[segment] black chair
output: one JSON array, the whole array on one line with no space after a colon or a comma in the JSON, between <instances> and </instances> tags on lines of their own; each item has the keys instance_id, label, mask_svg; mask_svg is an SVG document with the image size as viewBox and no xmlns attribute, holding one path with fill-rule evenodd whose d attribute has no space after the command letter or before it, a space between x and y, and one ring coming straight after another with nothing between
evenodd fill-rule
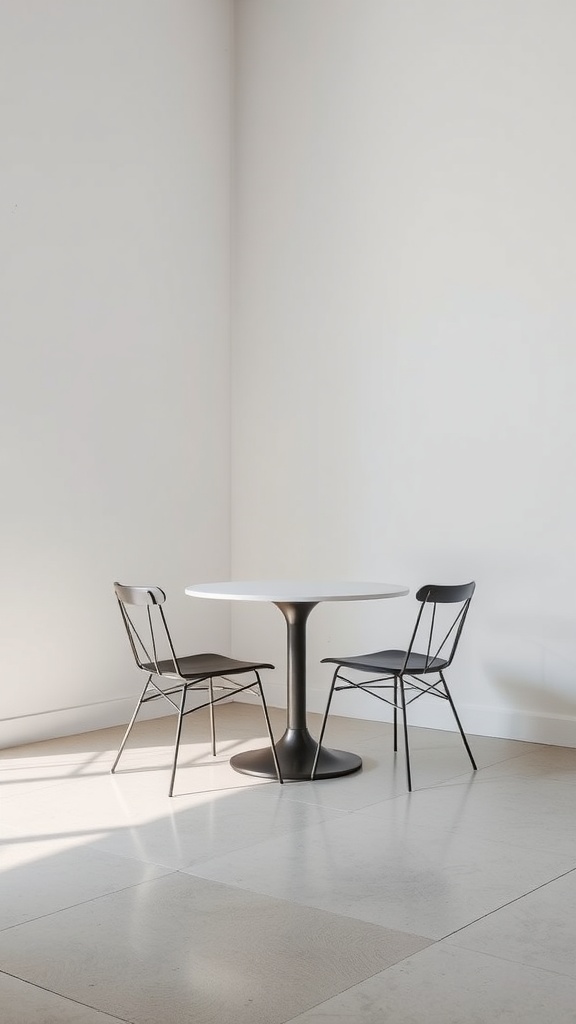
<instances>
[{"instance_id":1,"label":"black chair","mask_svg":"<svg viewBox=\"0 0 576 1024\"><path fill-rule=\"evenodd\" d=\"M114 590L137 667L147 675L147 680L128 726L111 770L113 774L142 705L155 700L166 700L178 713L173 762L168 795L173 796L174 784L183 720L186 715L206 707L210 708L212 755L216 754L214 705L225 698L244 691L251 691L260 697L270 740L278 781L283 783L267 708L260 677L260 670L275 668L270 664L240 661L214 653L195 654L183 657L176 656L163 607L167 595L158 587L125 586L115 582ZM187 695L191 692L206 692L209 697L202 703L186 709ZM250 672L254 678L247 684L228 677L239 676ZM222 680L216 686L212 680L216 678ZM215 696L215 690L222 690L221 695ZM139 632L134 621L138 618Z\"/></svg>"},{"instance_id":2,"label":"black chair","mask_svg":"<svg viewBox=\"0 0 576 1024\"><path fill-rule=\"evenodd\" d=\"M326 658L322 662L337 664L330 689L311 777L314 777L333 694L336 690L357 689L371 694L394 708L394 751L397 752L397 726L398 710L402 713L408 789L412 792L412 784L406 711L407 706L424 695L434 696L449 702L473 769L477 767L444 676L444 671L453 661L475 588L475 582L454 586L425 585L416 593L420 606L410 642L406 650L384 650L354 657ZM378 675L373 681L365 682L354 681L343 674L342 669L353 670ZM390 696L383 696L382 690L391 690ZM426 652L417 654L416 646Z\"/></svg>"}]
</instances>

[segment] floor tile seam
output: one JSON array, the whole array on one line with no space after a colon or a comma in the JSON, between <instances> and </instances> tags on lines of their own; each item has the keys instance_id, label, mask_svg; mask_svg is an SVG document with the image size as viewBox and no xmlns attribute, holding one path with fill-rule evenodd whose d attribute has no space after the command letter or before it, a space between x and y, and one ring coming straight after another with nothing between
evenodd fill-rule
<instances>
[{"instance_id":1,"label":"floor tile seam","mask_svg":"<svg viewBox=\"0 0 576 1024\"><path fill-rule=\"evenodd\" d=\"M290 906L333 917L343 921L353 922L358 926L372 929L376 928L384 932L411 937L425 943L424 948L443 940L444 936L437 936L404 929L397 926L391 927L376 921L357 916L351 912L332 910L327 907L301 899L292 899L286 896L260 889L251 888L247 885L201 874L195 874L191 869L179 872L184 875L190 875L200 881L210 882L243 892L253 897L276 901ZM410 956L415 954L418 950L406 955Z\"/></svg>"},{"instance_id":2,"label":"floor tile seam","mask_svg":"<svg viewBox=\"0 0 576 1024\"><path fill-rule=\"evenodd\" d=\"M478 769L476 773L471 777L460 774L449 779L421 789L415 788L412 792L425 792L429 789L452 789L467 786L469 787L482 781L480 777L484 769Z\"/></svg>"},{"instance_id":3,"label":"floor tile seam","mask_svg":"<svg viewBox=\"0 0 576 1024\"><path fill-rule=\"evenodd\" d=\"M71 751L67 752L57 749L50 753L40 754L36 756L29 754L9 757L5 757L3 761L4 769L8 771L19 769L48 768L61 767L86 768L113 760L116 754L115 749L108 748L100 750L82 751ZM55 745L59 741L53 740Z\"/></svg>"},{"instance_id":4,"label":"floor tile seam","mask_svg":"<svg viewBox=\"0 0 576 1024\"><path fill-rule=\"evenodd\" d=\"M416 788L411 791L390 794L371 801L358 807L350 808L337 808L330 805L321 804L322 808L328 806L332 809L337 810L341 810L347 813L355 814L368 811L372 808L376 808L381 805L390 804L394 802L409 799L414 796L432 791L440 790L444 787L445 783L435 783L421 789ZM447 788L451 784L445 784Z\"/></svg>"},{"instance_id":5,"label":"floor tile seam","mask_svg":"<svg viewBox=\"0 0 576 1024\"><path fill-rule=\"evenodd\" d=\"M432 791L441 791L444 789L460 787L466 787L470 788L481 780L482 772L493 766L488 766L472 771L463 773L461 772L424 785L418 785L417 774L413 766L413 789L409 791L407 787L402 791L385 798L387 800L406 798L423 794ZM491 778L484 781L494 781Z\"/></svg>"},{"instance_id":6,"label":"floor tile seam","mask_svg":"<svg viewBox=\"0 0 576 1024\"><path fill-rule=\"evenodd\" d=\"M327 811L343 817L347 815L363 808L352 808L337 806L333 804L320 803L310 798L309 799L289 796L285 797L286 803L300 805L311 808L317 812Z\"/></svg>"},{"instance_id":7,"label":"floor tile seam","mask_svg":"<svg viewBox=\"0 0 576 1024\"><path fill-rule=\"evenodd\" d=\"M495 775L491 776L484 773L494 771L499 765L507 764L507 758L503 761L496 761L489 764L468 772L460 772L441 782L437 782L426 788L435 788L438 790L444 786L469 785L469 786L477 784L481 782L496 782L501 779L512 778L525 778L529 781L531 776L517 775ZM516 758L510 758L511 762Z\"/></svg>"},{"instance_id":8,"label":"floor tile seam","mask_svg":"<svg viewBox=\"0 0 576 1024\"><path fill-rule=\"evenodd\" d=\"M461 825L450 825L408 822L410 836L417 840L421 837L425 837L429 844L430 839L434 837L440 840L443 838L458 839L462 837L466 837L478 842L497 848L502 848L513 851L526 850L526 843L519 839L515 842L505 839L496 839L485 834L485 830L472 831ZM377 808L379 804L371 804L364 807L349 811L350 815L365 815L372 817L371 812L372 808ZM537 852L550 855L561 856L557 848L552 846L538 847ZM399 832L400 827L397 822L391 822L391 832ZM574 867L567 868L563 873L568 873L576 868L576 852L575 855ZM396 838L406 842L406 834L401 834ZM391 801L381 801L382 805Z\"/></svg>"},{"instance_id":9,"label":"floor tile seam","mask_svg":"<svg viewBox=\"0 0 576 1024\"><path fill-rule=\"evenodd\" d=\"M188 874L194 874L194 864L208 865L214 860L218 860L222 857L233 857L237 854L243 854L252 850L256 853L259 847L280 839L285 839L289 837L299 835L309 830L314 830L331 821L340 821L351 812L339 811L337 815L304 825L279 831L271 836L264 837L255 841L250 841L226 850L217 854L213 857L202 856L197 859L185 864L181 863L177 866L167 864L159 860L147 859L132 857L126 854L112 852L105 846L99 846L97 839L90 848L102 853L108 853L112 856L116 856L150 866L166 869L166 873L177 872Z\"/></svg>"},{"instance_id":10,"label":"floor tile seam","mask_svg":"<svg viewBox=\"0 0 576 1024\"><path fill-rule=\"evenodd\" d=\"M453 936L458 935L482 921L486 920L541 890L554 883L576 872L576 867L567 870L543 882L531 889L511 899L473 920L449 933L439 938L437 942L448 942Z\"/></svg>"},{"instance_id":11,"label":"floor tile seam","mask_svg":"<svg viewBox=\"0 0 576 1024\"><path fill-rule=\"evenodd\" d=\"M57 767L89 768L94 765L101 763L105 759L112 761L115 756L115 751L106 748L106 750L85 752L71 752L67 754L61 751L57 751L52 754L42 754L37 757L31 755L3 757L3 771L42 768L51 769Z\"/></svg>"},{"instance_id":12,"label":"floor tile seam","mask_svg":"<svg viewBox=\"0 0 576 1024\"><path fill-rule=\"evenodd\" d=\"M450 776L449 784L453 784L461 779L463 784L468 779L472 781L476 779L480 779L486 773L490 773L504 766L513 766L516 762L520 760L520 757L512 757L479 766L475 771L471 769L470 772L460 772ZM541 766L543 770L542 777L544 781L549 772L558 767L562 768L564 766L551 765L546 762ZM501 774L491 777L488 774L488 781L497 781L500 779L506 779L507 776ZM524 775L519 773L518 776L514 775L510 777L524 777L530 780L534 775ZM534 765L530 764L526 766L528 770L533 772L534 767L539 768L538 764ZM415 770L412 774L416 775ZM521 755L525 757L529 755Z\"/></svg>"},{"instance_id":13,"label":"floor tile seam","mask_svg":"<svg viewBox=\"0 0 576 1024\"><path fill-rule=\"evenodd\" d=\"M499 955L485 950L480 950L472 946L461 944L452 943L447 939L440 939L435 945L444 945L453 950L462 950L500 963L511 964L518 966L547 975L568 980L572 982L576 985L576 976L565 972L540 965L527 963L523 960L508 956Z\"/></svg>"},{"instance_id":14,"label":"floor tile seam","mask_svg":"<svg viewBox=\"0 0 576 1024\"><path fill-rule=\"evenodd\" d=\"M174 872L185 877L190 875L196 879L201 881L246 893L251 896L276 902L322 915L328 915L341 921L352 921L357 925L363 926L369 929L377 929L386 933L392 933L413 938L426 944L425 948L440 940L419 933L397 928L391 928L379 923L356 917L351 914L347 914L276 894L250 888L237 882L225 881L195 874L191 869Z\"/></svg>"},{"instance_id":15,"label":"floor tile seam","mask_svg":"<svg viewBox=\"0 0 576 1024\"><path fill-rule=\"evenodd\" d=\"M185 810L189 808L177 806L178 798L183 799L188 797L223 796L246 792L253 792L258 788L268 791L270 786L276 784L274 779L267 783L261 783L257 786L213 786L208 790L204 790L183 794L174 793L173 801L165 794L166 801L170 800L169 807L171 811ZM76 783L80 781L97 779L99 776L92 773L81 780L77 778L60 780L35 787L31 792L32 796L36 796L40 792L44 793L48 790L70 783ZM22 801L24 794L16 793L3 799L9 801ZM122 776L122 770L113 776L116 781L120 781ZM137 774L137 768L132 772L128 768L124 774ZM106 778L111 774L107 771ZM155 769L147 769L148 772Z\"/></svg>"},{"instance_id":16,"label":"floor tile seam","mask_svg":"<svg viewBox=\"0 0 576 1024\"><path fill-rule=\"evenodd\" d=\"M4 970L0 969L0 974L20 982L32 988L54 996L67 1002L91 1010L102 1015L103 1018L108 1020L117 1024L134 1024L128 1019L115 1016L95 1006L59 992L20 976Z\"/></svg>"},{"instance_id":17,"label":"floor tile seam","mask_svg":"<svg viewBox=\"0 0 576 1024\"><path fill-rule=\"evenodd\" d=\"M475 770L470 767L470 771L460 771L453 774L449 774L440 781L432 783L420 788L417 784L418 782L418 769L414 755L411 751L411 759L413 788L411 792L417 793L425 791L429 789L437 789L446 786L472 784L488 766L479 767ZM407 794L411 791L406 790Z\"/></svg>"},{"instance_id":18,"label":"floor tile seam","mask_svg":"<svg viewBox=\"0 0 576 1024\"><path fill-rule=\"evenodd\" d=\"M57 764L46 765L43 770L39 765L9 765L4 764L4 768L0 771L0 786L14 782L18 782L22 784L31 784L41 781L61 781L68 778L88 777L94 772L97 776L103 773L99 770L107 766L107 762L93 762L87 763L62 762ZM58 770L67 774L47 774ZM26 774L33 771L37 773L32 777Z\"/></svg>"},{"instance_id":19,"label":"floor tile seam","mask_svg":"<svg viewBox=\"0 0 576 1024\"><path fill-rule=\"evenodd\" d=\"M54 918L59 915L83 906L116 896L133 889L158 882L172 875L180 873L177 869L160 866L164 868L164 873L155 877L119 887L86 899L82 899L53 911L6 926L0 926L0 934L18 928L23 928L27 926L49 918Z\"/></svg>"},{"instance_id":20,"label":"floor tile seam","mask_svg":"<svg viewBox=\"0 0 576 1024\"><path fill-rule=\"evenodd\" d=\"M487 785L496 782L506 782L516 780L534 784L534 782L560 784L568 786L576 786L576 775L574 779L563 777L558 773L551 771L545 775L541 774L528 774L511 772L509 773L490 776L478 781L483 785ZM443 785L447 788L453 788L461 783L455 782L449 782Z\"/></svg>"},{"instance_id":21,"label":"floor tile seam","mask_svg":"<svg viewBox=\"0 0 576 1024\"><path fill-rule=\"evenodd\" d=\"M279 1024L290 1024L294 1021L298 1021L304 1013L308 1013L319 1009L333 1000L341 997L357 988L359 988L373 979L384 975L406 961L418 956L428 950L432 947L437 945L439 940L428 939L426 939L427 944L420 949L408 953L392 963L388 964L384 967L371 973L361 980L352 983L342 990L334 994L307 1008L296 1015L285 1019ZM415 934L413 933L401 933L404 934Z\"/></svg>"},{"instance_id":22,"label":"floor tile seam","mask_svg":"<svg viewBox=\"0 0 576 1024\"><path fill-rule=\"evenodd\" d=\"M507 839L494 838L486 834L486 829L475 830L473 825L471 831L468 826L460 825L456 826L440 824L432 827L429 823L409 823L411 833L416 835L420 833L429 838L433 835L441 836L448 835L457 838L462 835L495 847L502 847L513 850L526 849L526 843L519 839L515 841ZM551 844L550 846L540 846L536 848L539 853L559 856L558 847ZM368 804L364 807L351 810L349 814L369 814L372 808L377 808L379 804ZM567 868L564 874L576 869L576 858L574 868ZM392 801L379 801L384 804ZM395 822L392 827L398 828Z\"/></svg>"},{"instance_id":23,"label":"floor tile seam","mask_svg":"<svg viewBox=\"0 0 576 1024\"><path fill-rule=\"evenodd\" d=\"M329 808L330 816L316 821L311 821L296 826L292 825L286 828L281 828L273 834L254 841L250 841L242 845L229 850L225 853L217 854L215 858L202 857L201 863L208 863L213 859L218 859L222 856L234 856L234 854L257 848L265 844L284 838L300 835L309 831L317 829L333 821L339 821L347 817L354 812L343 809ZM318 810L317 805L311 804L304 804ZM327 810L322 806L321 811Z\"/></svg>"},{"instance_id":24,"label":"floor tile seam","mask_svg":"<svg viewBox=\"0 0 576 1024\"><path fill-rule=\"evenodd\" d=\"M515 761L519 758L530 756L537 756L548 749L544 744L539 750L523 751L514 754L508 755L493 761L488 765L484 765L482 770L486 768L492 768L506 763Z\"/></svg>"},{"instance_id":25,"label":"floor tile seam","mask_svg":"<svg viewBox=\"0 0 576 1024\"><path fill-rule=\"evenodd\" d=\"M144 879L140 882L134 883L136 885L159 879L182 870L182 865L177 866L160 861L129 854L129 853L112 850L105 845L100 845L100 841L96 838L88 847L76 847L71 849L78 850L87 849L107 857L117 859L125 862L129 862L149 868L156 868L163 873L151 879ZM114 837L114 833L106 832L100 833L106 841L110 836Z\"/></svg>"},{"instance_id":26,"label":"floor tile seam","mask_svg":"<svg viewBox=\"0 0 576 1024\"><path fill-rule=\"evenodd\" d=\"M500 839L496 839L479 833L470 832L466 829L462 829L461 832L470 838L485 843L490 846L505 848L512 851L522 850L526 851L526 842L519 839L516 841ZM563 856L557 847L552 845L548 846L530 846L531 852L553 856ZM576 869L576 852L575 857L574 867L567 868L560 874L564 874ZM419 830L424 831L423 826L414 826ZM453 832L454 836L458 837L458 832ZM430 835L430 829L426 829L427 834Z\"/></svg>"},{"instance_id":27,"label":"floor tile seam","mask_svg":"<svg viewBox=\"0 0 576 1024\"><path fill-rule=\"evenodd\" d=\"M102 836L110 837L126 829L141 828L143 824L133 825L125 825L104 826L96 829L80 829L74 832L61 830L39 834L35 833L23 836L20 832L16 831L10 834L4 832L4 838L0 840L0 848L21 845L26 845L66 839L68 841L82 837L86 837L87 841L85 845L66 845L66 851L93 848L93 844ZM15 830L20 827L12 824L8 826L8 830Z\"/></svg>"},{"instance_id":28,"label":"floor tile seam","mask_svg":"<svg viewBox=\"0 0 576 1024\"><path fill-rule=\"evenodd\" d=\"M306 826L277 832L272 836L231 848L217 854L213 857L202 856L197 859L173 869L188 874L193 873L194 864L208 865L214 860L219 860L223 858L232 858L236 855L245 854L252 850L256 856L260 847L279 840L298 835L310 829L314 829L321 826L324 822L323 821L316 823L310 823ZM162 867L166 866L156 861L141 861L144 863Z\"/></svg>"},{"instance_id":29,"label":"floor tile seam","mask_svg":"<svg viewBox=\"0 0 576 1024\"><path fill-rule=\"evenodd\" d=\"M260 781L253 785L239 785L213 786L209 788L178 792L178 774L176 778L175 791L170 799L166 792L165 799L170 802L169 806L173 811L192 809L179 806L178 802L187 798L210 797L220 796L222 797L233 796L239 793L253 793L260 791L268 793L273 791L278 784L276 780ZM121 780L122 772L117 772L114 776L117 781ZM132 774L137 774L137 770Z\"/></svg>"},{"instance_id":30,"label":"floor tile seam","mask_svg":"<svg viewBox=\"0 0 576 1024\"><path fill-rule=\"evenodd\" d=\"M75 777L73 780L68 777L63 778L42 780L43 779L29 780L13 780L0 783L0 787L11 787L12 793L5 792L1 793L2 803L25 799L29 799L41 791L44 792L60 787L64 787L67 783L99 778L97 774L94 773L89 776Z\"/></svg>"},{"instance_id":31,"label":"floor tile seam","mask_svg":"<svg viewBox=\"0 0 576 1024\"><path fill-rule=\"evenodd\" d=\"M2 793L2 802L4 802L20 800L28 795L55 789L66 784L69 780L65 778L58 778L60 779L38 780L31 784L28 779L21 782L12 781L1 784L13 787L18 786L30 786L28 793L24 792L19 789L10 794Z\"/></svg>"},{"instance_id":32,"label":"floor tile seam","mask_svg":"<svg viewBox=\"0 0 576 1024\"><path fill-rule=\"evenodd\" d=\"M327 811L326 817L297 826L292 825L288 828L282 829L272 837L266 837L255 842L250 840L243 844L234 848L230 853L244 851L281 836L295 835L317 827L331 820L339 820L357 812L358 809L351 809L331 807L326 807L304 801L290 801L290 803L301 804L321 812ZM101 837L107 838L135 826L127 824L113 825L92 830L84 829L80 831L65 834L64 838L73 838L81 836L88 836L90 841L88 848L127 860L134 860L140 863L149 864L174 870L178 869L160 862L131 856L121 853L112 853L105 847L98 845ZM48 842L56 838L62 838L62 832L41 834L24 837L16 831L17 825L9 825L8 830L16 830L11 834L5 834L4 839L0 839L0 851L3 846L8 847L24 843ZM182 814L190 808L181 808ZM135 827L143 827L146 823L141 823ZM74 847L81 850L86 847ZM203 856L202 863L207 859Z\"/></svg>"}]
</instances>

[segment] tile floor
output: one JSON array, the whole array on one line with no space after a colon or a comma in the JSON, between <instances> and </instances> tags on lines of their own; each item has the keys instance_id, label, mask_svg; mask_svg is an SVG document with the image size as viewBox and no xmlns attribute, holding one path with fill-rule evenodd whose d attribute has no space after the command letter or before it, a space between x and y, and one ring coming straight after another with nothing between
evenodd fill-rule
<instances>
[{"instance_id":1,"label":"tile floor","mask_svg":"<svg viewBox=\"0 0 576 1024\"><path fill-rule=\"evenodd\" d=\"M235 774L227 764L231 753L265 743L259 707L237 704L219 708L220 752L215 762L208 753L207 724L200 714L189 719L174 799L166 797L173 720L142 722L116 776L108 773L122 730L109 729L1 752L0 1013L1 1024L233 1024L315 1024L331 1022L459 1024L576 1022L576 750L472 736L479 772L472 773L458 736L446 732L412 729L415 793L406 793L403 756L391 754L390 726L341 718L331 718L329 744L362 754L363 772L337 780L283 785ZM275 729L282 732L283 712L274 712Z\"/></svg>"}]
</instances>

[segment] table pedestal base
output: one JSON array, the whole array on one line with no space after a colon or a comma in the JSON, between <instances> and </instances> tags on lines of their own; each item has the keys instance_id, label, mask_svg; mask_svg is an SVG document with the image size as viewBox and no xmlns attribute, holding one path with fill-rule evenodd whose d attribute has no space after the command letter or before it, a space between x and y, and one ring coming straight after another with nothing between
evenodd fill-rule
<instances>
[{"instance_id":1,"label":"table pedestal base","mask_svg":"<svg viewBox=\"0 0 576 1024\"><path fill-rule=\"evenodd\" d=\"M312 768L317 748L317 744L306 728L296 729L289 728L275 745L284 781L310 781ZM314 779L322 779L338 777L358 771L362 765L361 757L353 753L322 747ZM231 766L240 773L264 778L277 779L271 748L267 747L239 753L233 756L230 761Z\"/></svg>"}]
</instances>

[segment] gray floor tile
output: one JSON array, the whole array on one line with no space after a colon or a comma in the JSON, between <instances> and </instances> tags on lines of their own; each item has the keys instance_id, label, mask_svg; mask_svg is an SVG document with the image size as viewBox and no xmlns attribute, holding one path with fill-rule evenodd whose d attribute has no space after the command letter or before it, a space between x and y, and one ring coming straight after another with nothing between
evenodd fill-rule
<instances>
[{"instance_id":1,"label":"gray floor tile","mask_svg":"<svg viewBox=\"0 0 576 1024\"><path fill-rule=\"evenodd\" d=\"M0 1012L2 1024L116 1024L122 1020L116 1016L102 1013L92 1008L62 997L0 972Z\"/></svg>"},{"instance_id":2,"label":"gray floor tile","mask_svg":"<svg viewBox=\"0 0 576 1024\"><path fill-rule=\"evenodd\" d=\"M0 965L7 972L66 997L139 1024L186 1021L203 1024L276 1024L353 985L426 945L426 940L304 907L247 893L186 875L175 874L0 933Z\"/></svg>"}]
</instances>

